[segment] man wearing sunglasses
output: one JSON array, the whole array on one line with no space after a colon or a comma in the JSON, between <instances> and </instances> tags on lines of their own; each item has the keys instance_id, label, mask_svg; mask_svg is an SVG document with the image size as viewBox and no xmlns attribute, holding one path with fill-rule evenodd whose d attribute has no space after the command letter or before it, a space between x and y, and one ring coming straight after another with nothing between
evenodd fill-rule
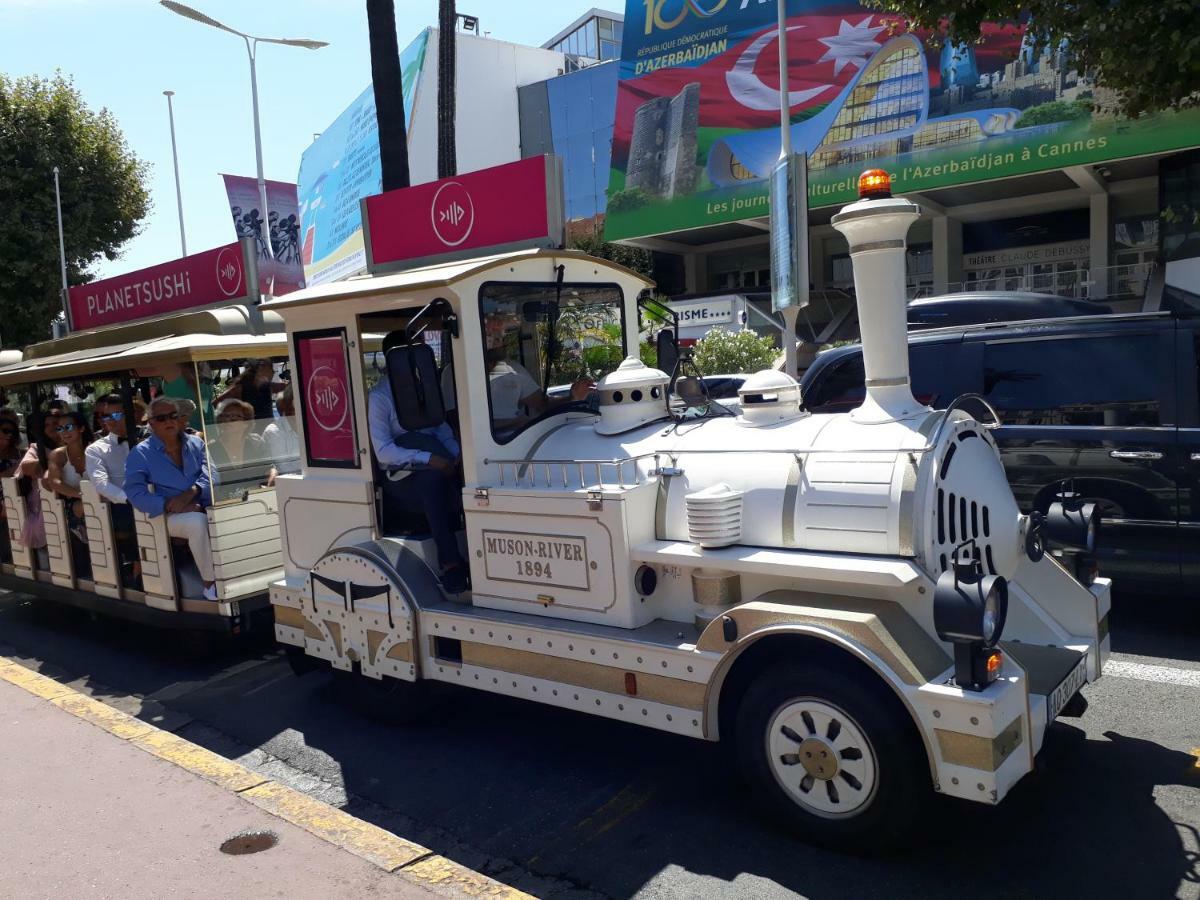
<instances>
[{"instance_id":1,"label":"man wearing sunglasses","mask_svg":"<svg viewBox=\"0 0 1200 900\"><path fill-rule=\"evenodd\" d=\"M175 400L160 396L151 403L148 411L151 436L129 451L125 475L125 491L131 505L152 518L165 514L168 534L186 539L205 585L204 599L217 600L211 546L208 533L208 518L204 511L212 502L211 485L204 442L200 437L185 431L186 421L180 414Z\"/></svg>"},{"instance_id":2,"label":"man wearing sunglasses","mask_svg":"<svg viewBox=\"0 0 1200 900\"><path fill-rule=\"evenodd\" d=\"M123 559L136 562L137 552L134 543L134 525L132 513L124 487L126 465L130 450L123 400L119 394L113 393L100 398L96 405L96 412L104 434L85 448L85 461L87 477L110 506L114 531Z\"/></svg>"}]
</instances>

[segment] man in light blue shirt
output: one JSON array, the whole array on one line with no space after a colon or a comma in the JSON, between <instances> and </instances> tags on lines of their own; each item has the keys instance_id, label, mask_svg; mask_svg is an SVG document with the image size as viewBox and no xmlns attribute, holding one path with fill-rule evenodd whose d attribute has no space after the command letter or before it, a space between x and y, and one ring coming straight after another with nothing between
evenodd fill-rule
<instances>
[{"instance_id":1,"label":"man in light blue shirt","mask_svg":"<svg viewBox=\"0 0 1200 900\"><path fill-rule=\"evenodd\" d=\"M459 551L456 533L462 512L462 498L457 479L457 471L461 450L450 427L444 422L434 427L408 431L401 426L396 412L389 380L386 376L369 392L369 429L373 450L384 475L381 481L384 503L410 513L422 513L428 521L438 552L443 587L449 593L460 593L469 587L468 568Z\"/></svg>"},{"instance_id":2,"label":"man in light blue shirt","mask_svg":"<svg viewBox=\"0 0 1200 900\"><path fill-rule=\"evenodd\" d=\"M199 436L186 433L183 429L186 419L180 415L175 400L159 396L149 405L148 418L152 435L130 451L125 470L125 492L131 505L152 518L165 515L168 533L187 540L197 567L205 584L204 599L217 600L214 567L208 529L208 516L204 511L212 502L211 485L204 442Z\"/></svg>"}]
</instances>

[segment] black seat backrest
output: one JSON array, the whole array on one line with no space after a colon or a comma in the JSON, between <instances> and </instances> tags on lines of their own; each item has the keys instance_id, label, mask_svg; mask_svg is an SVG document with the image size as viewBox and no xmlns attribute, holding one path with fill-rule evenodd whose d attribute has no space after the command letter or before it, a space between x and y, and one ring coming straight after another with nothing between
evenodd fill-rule
<instances>
[{"instance_id":1,"label":"black seat backrest","mask_svg":"<svg viewBox=\"0 0 1200 900\"><path fill-rule=\"evenodd\" d=\"M385 354L385 362L395 410L401 426L407 431L435 427L445 422L445 413L436 358L431 347L422 343L389 347Z\"/></svg>"}]
</instances>

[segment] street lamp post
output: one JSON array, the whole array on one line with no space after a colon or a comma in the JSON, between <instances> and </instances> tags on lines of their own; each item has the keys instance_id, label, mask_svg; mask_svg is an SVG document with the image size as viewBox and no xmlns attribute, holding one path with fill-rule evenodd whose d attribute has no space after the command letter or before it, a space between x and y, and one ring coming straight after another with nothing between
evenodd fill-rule
<instances>
[{"instance_id":1,"label":"street lamp post","mask_svg":"<svg viewBox=\"0 0 1200 900\"><path fill-rule=\"evenodd\" d=\"M257 182L260 196L261 212L260 228L268 255L273 256L269 230L269 215L266 186L263 170L263 161L259 120L259 109L256 74L256 52L258 43L269 43L300 47L313 50L327 46L326 42L305 39L269 38L250 35L227 26L195 9L173 0L160 0L161 5L179 15L241 37L245 42L250 65L253 119L257 174Z\"/></svg>"},{"instance_id":2,"label":"street lamp post","mask_svg":"<svg viewBox=\"0 0 1200 900\"><path fill-rule=\"evenodd\" d=\"M173 114L172 98L175 92L166 89L163 94L167 97L169 116L171 142L177 201L181 246L181 256L187 256L186 241L179 169Z\"/></svg>"}]
</instances>

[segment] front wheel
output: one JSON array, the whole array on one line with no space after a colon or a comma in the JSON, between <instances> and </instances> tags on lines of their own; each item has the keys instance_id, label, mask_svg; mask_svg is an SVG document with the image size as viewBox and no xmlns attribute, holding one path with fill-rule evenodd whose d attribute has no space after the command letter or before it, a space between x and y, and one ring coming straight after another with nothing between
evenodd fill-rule
<instances>
[{"instance_id":1,"label":"front wheel","mask_svg":"<svg viewBox=\"0 0 1200 900\"><path fill-rule=\"evenodd\" d=\"M850 667L819 667L788 663L764 671L746 692L738 713L736 733L739 760L757 794L774 813L811 842L865 853L888 845L913 833L916 819L932 791L928 763L913 722L888 686Z\"/></svg>"}]
</instances>

